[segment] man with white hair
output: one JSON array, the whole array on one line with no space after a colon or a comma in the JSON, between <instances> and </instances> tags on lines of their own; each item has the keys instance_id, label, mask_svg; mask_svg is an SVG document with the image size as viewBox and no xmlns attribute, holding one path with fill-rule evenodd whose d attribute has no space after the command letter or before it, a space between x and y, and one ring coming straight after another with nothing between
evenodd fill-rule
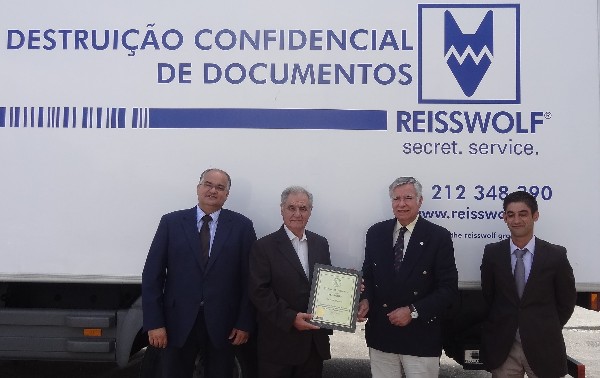
<instances>
[{"instance_id":1,"label":"man with white hair","mask_svg":"<svg viewBox=\"0 0 600 378\"><path fill-rule=\"evenodd\" d=\"M419 210L423 201L422 186L414 177L400 177L390 185L389 191L394 218L374 224L368 231L366 237L365 258L363 266L364 289L359 306L358 319L363 320L368 317L365 331L373 378L428 377L438 377L440 356L442 349L441 316L458 295L458 275L455 263L453 244L449 231L419 216Z\"/></svg>"},{"instance_id":2,"label":"man with white hair","mask_svg":"<svg viewBox=\"0 0 600 378\"><path fill-rule=\"evenodd\" d=\"M312 318L312 314L307 313L313 272L315 263L330 265L329 245L325 238L305 229L313 209L313 196L305 188L294 186L284 190L281 196L281 213L284 223L280 229L254 242L250 257L250 298L257 310L258 324L258 345L259 377L264 378L314 378L322 376L323 361L330 358L329 340L330 330L322 329L308 322Z\"/></svg>"}]
</instances>

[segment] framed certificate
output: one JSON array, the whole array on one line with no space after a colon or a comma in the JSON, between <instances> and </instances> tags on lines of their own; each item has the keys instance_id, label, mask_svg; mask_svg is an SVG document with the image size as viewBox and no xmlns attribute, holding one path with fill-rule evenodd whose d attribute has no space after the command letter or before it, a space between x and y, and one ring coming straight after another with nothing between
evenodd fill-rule
<instances>
[{"instance_id":1,"label":"framed certificate","mask_svg":"<svg viewBox=\"0 0 600 378\"><path fill-rule=\"evenodd\" d=\"M309 323L325 328L349 332L354 332L356 328L356 323L358 307L358 303L360 295L361 273L355 270L341 268L319 264L315 264L309 302L309 307L308 312L314 314Z\"/></svg>"}]
</instances>

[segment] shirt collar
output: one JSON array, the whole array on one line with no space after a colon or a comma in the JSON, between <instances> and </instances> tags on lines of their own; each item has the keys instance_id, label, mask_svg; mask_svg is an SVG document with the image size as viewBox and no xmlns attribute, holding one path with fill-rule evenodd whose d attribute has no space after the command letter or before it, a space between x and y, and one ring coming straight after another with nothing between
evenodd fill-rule
<instances>
[{"instance_id":1,"label":"shirt collar","mask_svg":"<svg viewBox=\"0 0 600 378\"><path fill-rule=\"evenodd\" d=\"M417 215L417 217L410 223L406 226L405 227L407 228L408 232L412 234L412 233L417 222L419 218L419 215ZM395 232L399 231L401 227L403 227L397 219L394 230L394 232Z\"/></svg>"},{"instance_id":2,"label":"shirt collar","mask_svg":"<svg viewBox=\"0 0 600 378\"><path fill-rule=\"evenodd\" d=\"M201 220L204 215L206 215L200 208L197 204L196 209L197 219L197 223L200 223ZM218 220L221 210L221 209L218 210L208 215L210 215L211 216L213 224L217 224L216 223Z\"/></svg>"},{"instance_id":3,"label":"shirt collar","mask_svg":"<svg viewBox=\"0 0 600 378\"><path fill-rule=\"evenodd\" d=\"M523 249L527 249L533 256L535 249L535 236L531 238L531 239L525 246ZM510 248L511 254L514 254L515 250L521 248L519 248L513 243L512 238L509 238L510 242Z\"/></svg>"},{"instance_id":4,"label":"shirt collar","mask_svg":"<svg viewBox=\"0 0 600 378\"><path fill-rule=\"evenodd\" d=\"M287 235L290 240L292 240L297 237L284 223L284 228ZM305 231L303 231L302 237L298 239L301 241L305 241L307 240Z\"/></svg>"}]
</instances>

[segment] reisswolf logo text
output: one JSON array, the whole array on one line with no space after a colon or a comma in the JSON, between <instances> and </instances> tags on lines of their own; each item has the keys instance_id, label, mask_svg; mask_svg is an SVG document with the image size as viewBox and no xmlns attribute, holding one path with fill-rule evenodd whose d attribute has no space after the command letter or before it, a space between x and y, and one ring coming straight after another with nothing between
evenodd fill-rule
<instances>
[{"instance_id":1,"label":"reisswolf logo text","mask_svg":"<svg viewBox=\"0 0 600 378\"><path fill-rule=\"evenodd\" d=\"M419 103L429 103L516 104L520 103L520 9L518 4L428 4L419 6Z\"/></svg>"}]
</instances>

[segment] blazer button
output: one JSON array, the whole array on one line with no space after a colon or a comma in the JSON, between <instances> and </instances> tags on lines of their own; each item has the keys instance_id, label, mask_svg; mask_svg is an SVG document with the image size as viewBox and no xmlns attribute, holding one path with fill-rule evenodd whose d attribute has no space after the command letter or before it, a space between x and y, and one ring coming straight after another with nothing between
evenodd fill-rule
<instances>
[{"instance_id":1,"label":"blazer button","mask_svg":"<svg viewBox=\"0 0 600 378\"><path fill-rule=\"evenodd\" d=\"M427 273L427 271L423 271L423 275L426 275Z\"/></svg>"},{"instance_id":2,"label":"blazer button","mask_svg":"<svg viewBox=\"0 0 600 378\"><path fill-rule=\"evenodd\" d=\"M388 307L387 304L384 303L382 306L382 307L387 308Z\"/></svg>"},{"instance_id":3,"label":"blazer button","mask_svg":"<svg viewBox=\"0 0 600 378\"><path fill-rule=\"evenodd\" d=\"M417 294L418 296L418 292L416 291L412 293L416 296Z\"/></svg>"}]
</instances>

